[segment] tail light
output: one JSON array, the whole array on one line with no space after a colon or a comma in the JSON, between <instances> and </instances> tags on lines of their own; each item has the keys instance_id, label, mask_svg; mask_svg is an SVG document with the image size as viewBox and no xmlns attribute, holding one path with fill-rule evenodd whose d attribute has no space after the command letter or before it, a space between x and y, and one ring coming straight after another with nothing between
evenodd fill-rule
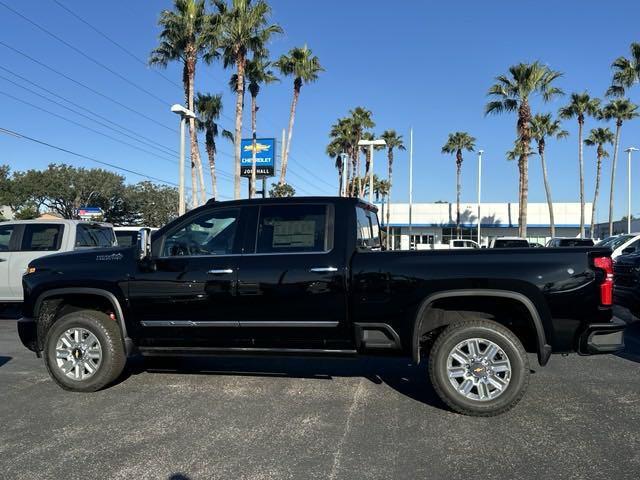
<instances>
[{"instance_id":1,"label":"tail light","mask_svg":"<svg viewBox=\"0 0 640 480\"><path fill-rule=\"evenodd\" d=\"M613 266L613 260L609 257L596 257L594 260L594 266L604 271L605 273L605 277L603 281L600 285L600 304L606 306L611 306L613 303L613 287L614 283Z\"/></svg>"}]
</instances>

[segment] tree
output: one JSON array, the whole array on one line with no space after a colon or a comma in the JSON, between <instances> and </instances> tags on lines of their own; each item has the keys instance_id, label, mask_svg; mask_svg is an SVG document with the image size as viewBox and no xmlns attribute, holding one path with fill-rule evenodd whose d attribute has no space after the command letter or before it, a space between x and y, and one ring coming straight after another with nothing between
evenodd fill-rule
<instances>
[{"instance_id":1,"label":"tree","mask_svg":"<svg viewBox=\"0 0 640 480\"><path fill-rule=\"evenodd\" d=\"M390 213L391 193L393 184L392 179L394 155L394 150L406 150L403 141L402 135L398 135L395 130L385 130L380 137L386 142L388 165L388 187L387 198L386 221L387 229L390 222ZM390 249L390 237L388 234L386 248Z\"/></svg>"},{"instance_id":2,"label":"tree","mask_svg":"<svg viewBox=\"0 0 640 480\"><path fill-rule=\"evenodd\" d=\"M613 132L607 127L603 128L601 127L592 129L588 137L584 141L585 144L589 146L597 146L596 152L597 156L597 164L595 188L593 205L591 218L590 231L591 236L593 239L595 226L595 213L599 194L601 175L602 159L610 156L604 148L605 144L613 144L614 138Z\"/></svg>"},{"instance_id":3,"label":"tree","mask_svg":"<svg viewBox=\"0 0 640 480\"><path fill-rule=\"evenodd\" d=\"M197 124L199 130L204 130L205 134L205 145L208 157L211 177L213 198L217 198L217 179L215 165L215 158L217 151L215 140L217 136L221 133L223 137L233 141L233 134L219 126L217 122L222 112L222 94L217 95L205 94L198 92L196 99L195 104L198 115Z\"/></svg>"},{"instance_id":4,"label":"tree","mask_svg":"<svg viewBox=\"0 0 640 480\"><path fill-rule=\"evenodd\" d=\"M560 109L559 116L564 119L577 118L578 124L578 148L579 170L580 211L580 238L584 237L585 216L584 213L585 200L584 195L584 174L583 151L583 128L586 115L595 116L599 115L600 100L596 98L591 98L587 92L582 93L572 93L569 103Z\"/></svg>"},{"instance_id":5,"label":"tree","mask_svg":"<svg viewBox=\"0 0 640 480\"><path fill-rule=\"evenodd\" d=\"M614 151L611 169L611 177L609 207L609 236L613 235L613 220L614 198L615 177L621 128L624 122L635 118L639 115L637 111L637 106L624 97L619 99L615 99L608 103L602 110L600 117L606 120L615 120L616 126L614 145Z\"/></svg>"},{"instance_id":6,"label":"tree","mask_svg":"<svg viewBox=\"0 0 640 480\"><path fill-rule=\"evenodd\" d=\"M562 94L561 90L553 85L554 81L562 75L560 72L554 71L538 62L528 64L522 63L509 67L509 75L500 75L496 77L496 83L489 88L488 96L495 99L486 104L485 114L499 114L505 112L517 112L517 125L518 142L522 145L517 149L520 153L518 162L519 174L519 233L520 237L526 237L527 225L528 179L528 155L531 137L530 130L531 110L529 101L532 95L537 94L546 102L550 100L555 96Z\"/></svg>"},{"instance_id":7,"label":"tree","mask_svg":"<svg viewBox=\"0 0 640 480\"><path fill-rule=\"evenodd\" d=\"M160 227L170 222L178 216L178 192L176 188L163 185L158 185L149 181L144 181L127 187L127 194L129 198L129 202L132 207L132 216L134 220L132 223L152 227Z\"/></svg>"},{"instance_id":8,"label":"tree","mask_svg":"<svg viewBox=\"0 0 640 480\"><path fill-rule=\"evenodd\" d=\"M350 191L350 196L363 195L360 162L360 150L359 143L366 129L374 128L375 124L372 119L372 112L362 107L357 107L350 111L350 117L346 124L351 130L351 137L353 141L352 150L352 174L354 181L351 182Z\"/></svg>"},{"instance_id":9,"label":"tree","mask_svg":"<svg viewBox=\"0 0 640 480\"><path fill-rule=\"evenodd\" d=\"M277 184L273 183L270 191L268 196L277 198L282 197L291 197L295 196L296 191L292 186L286 183L282 184L278 183Z\"/></svg>"},{"instance_id":10,"label":"tree","mask_svg":"<svg viewBox=\"0 0 640 480\"><path fill-rule=\"evenodd\" d=\"M313 55L311 50L305 45L303 48L297 47L290 50L288 54L282 56L274 63L283 76L291 76L294 78L293 87L293 97L291 105L287 135L286 148L283 147L281 170L279 182L282 186L286 180L286 173L293 131L296 109L299 98L302 85L311 83L316 81L320 72L324 71L317 56Z\"/></svg>"},{"instance_id":11,"label":"tree","mask_svg":"<svg viewBox=\"0 0 640 480\"><path fill-rule=\"evenodd\" d=\"M194 111L194 86L197 60L202 56L207 46L207 31L210 27L211 20L205 10L204 0L174 0L174 10L162 10L158 24L162 27L159 46L151 52L149 64L165 67L172 61L181 61L183 65L183 82L186 106L189 110ZM204 203L206 199L203 171L198 144L195 119L189 118L189 124L192 184L194 205L198 206L198 187L200 192L200 202ZM196 179L196 169L198 174L198 179Z\"/></svg>"},{"instance_id":12,"label":"tree","mask_svg":"<svg viewBox=\"0 0 640 480\"><path fill-rule=\"evenodd\" d=\"M240 198L241 154L242 119L244 100L246 66L248 52L258 56L263 56L268 42L272 35L283 32L281 27L275 24L268 24L271 8L264 0L258 0L254 3L250 0L232 0L230 7L223 0L213 0L219 14L216 32L217 45L222 51L224 67L236 66L236 96L234 150L234 198Z\"/></svg>"},{"instance_id":13,"label":"tree","mask_svg":"<svg viewBox=\"0 0 640 480\"><path fill-rule=\"evenodd\" d=\"M612 63L613 75L613 80L612 84L607 91L607 95L612 96L624 96L627 88L629 88L636 83L640 81L640 43L633 42L630 46L631 59L623 56L619 57Z\"/></svg>"},{"instance_id":14,"label":"tree","mask_svg":"<svg viewBox=\"0 0 640 480\"><path fill-rule=\"evenodd\" d=\"M567 137L569 133L565 130L561 128L561 123L557 120L553 120L551 113L547 114L538 114L533 117L531 121L531 133L532 137L537 143L538 151L541 161L543 180L549 212L550 224L550 236L555 238L555 226L553 204L550 186L549 184L545 156L546 139L554 137L558 139Z\"/></svg>"},{"instance_id":15,"label":"tree","mask_svg":"<svg viewBox=\"0 0 640 480\"><path fill-rule=\"evenodd\" d=\"M336 166L340 165L339 176L340 185L344 182L347 186L344 193L348 196L351 196L350 182L351 176L352 159L356 154L354 150L355 140L355 136L352 119L348 117L338 119L338 120L331 128L329 136L331 140L326 151L330 157L335 158ZM342 160L337 157L342 153L347 154L347 171L346 179L342 179L344 168Z\"/></svg>"},{"instance_id":16,"label":"tree","mask_svg":"<svg viewBox=\"0 0 640 480\"><path fill-rule=\"evenodd\" d=\"M457 131L449 134L447 142L442 146L442 154L455 154L456 164L456 228L457 236L459 239L461 235L460 222L460 207L461 185L461 171L463 160L463 149L470 152L475 150L475 138L470 135L466 132Z\"/></svg>"},{"instance_id":17,"label":"tree","mask_svg":"<svg viewBox=\"0 0 640 480\"><path fill-rule=\"evenodd\" d=\"M252 135L252 150L253 154L249 193L250 198L254 197L256 193L256 163L255 159L256 151L257 127L257 113L258 109L257 100L261 84L275 83L278 79L270 68L272 63L260 56L254 55L253 59L247 62L246 69L247 80L249 81L248 88L251 95L251 113Z\"/></svg>"},{"instance_id":18,"label":"tree","mask_svg":"<svg viewBox=\"0 0 640 480\"><path fill-rule=\"evenodd\" d=\"M334 165L337 170L338 176L338 196L342 196L343 174L344 171L343 158L342 154L346 152L349 147L347 144L343 143L343 139L339 138L334 138L329 143L326 148L326 152L328 156L334 160Z\"/></svg>"}]
</instances>

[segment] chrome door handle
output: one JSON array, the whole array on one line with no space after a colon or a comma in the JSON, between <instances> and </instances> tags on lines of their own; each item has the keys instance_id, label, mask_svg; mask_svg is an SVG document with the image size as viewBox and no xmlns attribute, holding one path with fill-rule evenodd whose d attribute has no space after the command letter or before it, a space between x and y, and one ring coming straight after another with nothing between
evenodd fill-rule
<instances>
[{"instance_id":1,"label":"chrome door handle","mask_svg":"<svg viewBox=\"0 0 640 480\"><path fill-rule=\"evenodd\" d=\"M207 273L213 275L231 274L233 273L233 269L227 268L229 269L213 269L208 271Z\"/></svg>"},{"instance_id":2,"label":"chrome door handle","mask_svg":"<svg viewBox=\"0 0 640 480\"><path fill-rule=\"evenodd\" d=\"M310 268L309 272L318 273L333 272L337 272L338 268L329 266L331 267L316 267Z\"/></svg>"}]
</instances>

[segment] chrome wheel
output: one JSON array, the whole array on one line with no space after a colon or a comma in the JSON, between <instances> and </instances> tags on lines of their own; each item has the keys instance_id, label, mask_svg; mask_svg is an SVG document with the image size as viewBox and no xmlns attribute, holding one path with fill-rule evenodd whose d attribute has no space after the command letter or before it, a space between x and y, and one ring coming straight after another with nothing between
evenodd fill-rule
<instances>
[{"instance_id":1,"label":"chrome wheel","mask_svg":"<svg viewBox=\"0 0 640 480\"><path fill-rule=\"evenodd\" d=\"M70 379L79 381L88 379L94 375L101 365L102 357L102 352L100 343L96 336L88 330L83 328L75 327L67 330L61 334L57 341L55 350L57 367Z\"/></svg>"},{"instance_id":2,"label":"chrome wheel","mask_svg":"<svg viewBox=\"0 0 640 480\"><path fill-rule=\"evenodd\" d=\"M507 355L496 343L482 338L470 338L459 343L452 349L447 358L447 372L450 383L458 393L468 399L479 401L485 401L492 400L500 396L508 387L511 377L511 364Z\"/></svg>"}]
</instances>

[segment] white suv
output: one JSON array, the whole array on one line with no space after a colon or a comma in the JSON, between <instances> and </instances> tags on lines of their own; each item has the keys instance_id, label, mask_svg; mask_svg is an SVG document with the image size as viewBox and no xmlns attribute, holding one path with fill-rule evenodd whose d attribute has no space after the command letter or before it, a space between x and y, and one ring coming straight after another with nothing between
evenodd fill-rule
<instances>
[{"instance_id":1,"label":"white suv","mask_svg":"<svg viewBox=\"0 0 640 480\"><path fill-rule=\"evenodd\" d=\"M111 224L74 220L54 219L52 220L32 220L0 222L0 303L21 302L23 298L22 283L22 277L30 261L43 256L77 249L110 247L116 244Z\"/></svg>"}]
</instances>

